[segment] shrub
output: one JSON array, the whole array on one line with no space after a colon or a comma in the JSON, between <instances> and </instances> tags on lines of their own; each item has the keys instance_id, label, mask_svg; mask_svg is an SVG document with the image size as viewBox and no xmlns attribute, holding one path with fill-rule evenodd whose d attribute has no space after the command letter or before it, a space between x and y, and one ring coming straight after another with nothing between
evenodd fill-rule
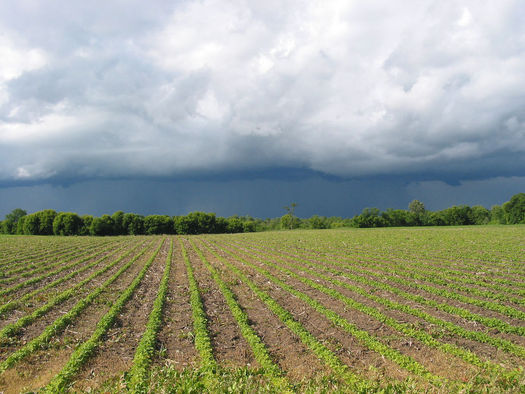
<instances>
[{"instance_id":1,"label":"shrub","mask_svg":"<svg viewBox=\"0 0 525 394\"><path fill-rule=\"evenodd\" d=\"M53 233L56 235L70 236L73 235L79 235L83 224L82 219L75 213L59 213L55 218L53 222Z\"/></svg>"},{"instance_id":2,"label":"shrub","mask_svg":"<svg viewBox=\"0 0 525 394\"><path fill-rule=\"evenodd\" d=\"M150 215L144 218L144 233L149 235L160 234L169 234L173 233L173 220L171 217L163 215Z\"/></svg>"},{"instance_id":3,"label":"shrub","mask_svg":"<svg viewBox=\"0 0 525 394\"><path fill-rule=\"evenodd\" d=\"M99 218L94 218L91 224L90 229L90 235L103 236L112 235L114 231L114 226L113 219L108 215L103 215Z\"/></svg>"}]
</instances>

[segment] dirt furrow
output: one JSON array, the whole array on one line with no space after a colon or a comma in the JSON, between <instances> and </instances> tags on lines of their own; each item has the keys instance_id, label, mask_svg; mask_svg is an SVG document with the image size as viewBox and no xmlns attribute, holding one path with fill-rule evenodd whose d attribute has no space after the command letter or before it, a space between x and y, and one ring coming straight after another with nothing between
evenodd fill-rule
<instances>
[{"instance_id":1,"label":"dirt furrow","mask_svg":"<svg viewBox=\"0 0 525 394\"><path fill-rule=\"evenodd\" d=\"M259 266L285 282L295 289L301 291L319 302L362 330L366 331L394 349L413 358L434 374L457 380L463 380L478 373L476 369L457 358L426 346L415 339L411 339L362 312L347 306L341 301L337 300L282 272L244 254L245 259ZM319 315L314 324L314 329L319 325L319 321L325 320L328 325L332 327L329 332L338 332L342 329L333 327L324 316ZM377 305L372 305L365 299L355 294L351 294L351 298L368 306L377 307ZM330 288L334 287L314 277L298 272L302 276ZM342 332L342 336L349 336L347 332ZM365 365L375 365L367 361ZM367 348L363 348L367 352L371 352ZM383 359L378 353L376 357ZM303 303L305 309L309 308Z\"/></svg>"},{"instance_id":2,"label":"dirt furrow","mask_svg":"<svg viewBox=\"0 0 525 394\"><path fill-rule=\"evenodd\" d=\"M44 292L39 293L25 301L22 305L15 306L14 308L4 313L0 318L0 328L17 320L21 317L31 313L43 305L57 295L74 286L94 273L118 258L128 250L124 249L113 255L112 254L118 249L116 248L97 255L96 255L81 265L76 267L75 271L82 269L92 263L105 257L105 256L112 255L111 257L107 258L90 268L76 275L75 277L58 284ZM27 292L17 297L20 298L25 295L31 292ZM91 285L89 283L83 287Z\"/></svg>"},{"instance_id":3,"label":"dirt furrow","mask_svg":"<svg viewBox=\"0 0 525 394\"><path fill-rule=\"evenodd\" d=\"M75 379L73 390L88 391L97 387L106 381L118 378L131 367L136 348L145 330L152 307L157 294L159 285L164 271L166 258L169 251L169 241L165 239L161 249L136 290L121 312L113 327L108 332L104 341L98 348L95 356L90 358Z\"/></svg>"},{"instance_id":4,"label":"dirt furrow","mask_svg":"<svg viewBox=\"0 0 525 394\"><path fill-rule=\"evenodd\" d=\"M223 252L217 252L244 271L257 285L267 292L280 304L284 307L302 324L327 347L340 357L343 362L351 367L355 373L373 379L379 376L387 376L399 380L403 380L412 375L397 365L361 344L357 339L348 333L336 327L323 315L301 300L291 295L286 291L272 282L252 268L234 259ZM309 294L305 284L292 282L290 284L296 289L313 296L320 302L330 305L334 302L322 294ZM271 272L286 282L290 283L289 278L274 272L256 260L243 255L242 258Z\"/></svg>"},{"instance_id":5,"label":"dirt furrow","mask_svg":"<svg viewBox=\"0 0 525 394\"><path fill-rule=\"evenodd\" d=\"M273 314L259 298L250 290L248 286L237 279L224 264L200 244L199 247L208 260L221 274L224 280L231 278L228 282L238 301L247 314L253 327L257 334L263 341L276 362L290 379L297 382L328 373L327 369L309 350L296 335L291 332L277 316Z\"/></svg>"},{"instance_id":6,"label":"dirt furrow","mask_svg":"<svg viewBox=\"0 0 525 394\"><path fill-rule=\"evenodd\" d=\"M67 362L73 350L91 336L98 322L118 297L129 285L141 269L146 261L153 252L154 246L150 245L147 252L136 261L113 283L98 296L94 302L90 305L67 327L65 331L56 336L49 344L46 349L39 350L6 371L0 377L0 391L17 393L21 391L27 391L36 389L46 384L52 377L58 373ZM119 267L126 263L124 261Z\"/></svg>"},{"instance_id":7,"label":"dirt furrow","mask_svg":"<svg viewBox=\"0 0 525 394\"><path fill-rule=\"evenodd\" d=\"M189 258L194 270L194 274L199 286L204 307L206 313L208 318L208 328L215 357L218 363L228 367L234 367L255 366L255 360L251 349L242 335L238 326L220 290L213 280L210 274L190 244L186 240L185 245Z\"/></svg>"},{"instance_id":8,"label":"dirt furrow","mask_svg":"<svg viewBox=\"0 0 525 394\"><path fill-rule=\"evenodd\" d=\"M194 365L198 360L198 356L193 341L193 329L192 312L190 303L189 288L187 274L179 242L174 241L172 269L170 275L169 285L166 302L163 315L163 324L158 336L158 344L159 354L156 360L156 364L170 366L180 370Z\"/></svg>"}]
</instances>

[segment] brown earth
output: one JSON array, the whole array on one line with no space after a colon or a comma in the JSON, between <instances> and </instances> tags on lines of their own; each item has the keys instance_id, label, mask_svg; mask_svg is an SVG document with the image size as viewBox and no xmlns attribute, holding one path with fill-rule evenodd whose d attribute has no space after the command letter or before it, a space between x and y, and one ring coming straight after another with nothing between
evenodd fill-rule
<instances>
[{"instance_id":1,"label":"brown earth","mask_svg":"<svg viewBox=\"0 0 525 394\"><path fill-rule=\"evenodd\" d=\"M17 320L21 317L31 313L45 304L55 296L75 285L110 263L126 252L126 250L125 249L109 258L107 258L94 266L79 274L67 281L65 281L54 287L44 292L38 294L23 303L24 304L6 312L0 317L0 328ZM115 252L117 248L95 255L91 259L60 276L60 278L74 271L81 269L97 260L110 255ZM106 273L94 279L96 285L98 285L99 278L104 277ZM90 282L85 285L84 289L92 286ZM18 297L22 297L31 291L26 291ZM110 268L109 273L115 270ZM83 289L78 290L83 292ZM44 283L42 287L46 285Z\"/></svg>"},{"instance_id":2,"label":"brown earth","mask_svg":"<svg viewBox=\"0 0 525 394\"><path fill-rule=\"evenodd\" d=\"M220 290L212 278L209 272L202 262L189 242L185 240L184 244L194 271L194 275L198 284L204 308L208 321L208 328L214 354L218 363L226 367L234 367L255 366L256 364L252 351L248 344L242 335L238 326Z\"/></svg>"},{"instance_id":3,"label":"brown earth","mask_svg":"<svg viewBox=\"0 0 525 394\"><path fill-rule=\"evenodd\" d=\"M200 244L199 247L209 261L221 274L223 281L227 282L242 308L247 314L252 327L264 343L275 361L285 372L290 379L297 382L327 373L327 369L309 350L294 333L290 331L278 317L274 315L248 286L235 278L234 274L218 259Z\"/></svg>"},{"instance_id":4,"label":"brown earth","mask_svg":"<svg viewBox=\"0 0 525 394\"><path fill-rule=\"evenodd\" d=\"M146 327L153 304L157 295L159 286L165 267L166 258L168 254L170 244L168 239L164 239L162 247L129 301L125 304L114 325L108 332L104 340L98 348L95 355L90 358L77 375L73 390L88 391L106 381L120 376L131 367L136 348ZM118 297L125 289L125 287L117 293ZM155 242L155 247L159 244Z\"/></svg>"},{"instance_id":5,"label":"brown earth","mask_svg":"<svg viewBox=\"0 0 525 394\"><path fill-rule=\"evenodd\" d=\"M67 327L65 331L54 337L47 348L37 351L5 372L0 377L0 392L9 388L14 392L18 392L25 387L37 388L48 383L51 377L58 373L67 362L74 349L90 337L100 319L106 313L110 306L129 285L141 269L146 261L154 250L152 245L147 252L126 270L115 282L99 295L95 301L85 309L81 315ZM48 378L45 382L43 376Z\"/></svg>"},{"instance_id":6,"label":"brown earth","mask_svg":"<svg viewBox=\"0 0 525 394\"><path fill-rule=\"evenodd\" d=\"M323 315L316 311L310 306L273 283L253 269L234 260L229 256L221 251L216 251L245 272L262 289L286 309L309 331L321 342L341 358L341 360L360 375L373 379L379 376L388 376L394 379L403 380L411 375L389 360L363 346L358 340L345 331L335 326ZM246 255L241 256L248 261L263 268L300 291L307 294L321 303L331 305L335 302L322 293L313 294L303 283L294 281L285 275L273 272L270 268ZM353 316L352 324L360 317L368 320L367 316ZM417 377L411 376L417 381Z\"/></svg>"},{"instance_id":7,"label":"brown earth","mask_svg":"<svg viewBox=\"0 0 525 394\"><path fill-rule=\"evenodd\" d=\"M196 366L198 362L198 356L193 343L193 323L189 289L186 267L182 256L180 244L175 238L168 292L163 314L163 322L162 327L158 335L158 343L157 347L159 353L155 361L157 365L162 365L171 366L179 370L192 366Z\"/></svg>"},{"instance_id":8,"label":"brown earth","mask_svg":"<svg viewBox=\"0 0 525 394\"><path fill-rule=\"evenodd\" d=\"M347 289L324 282L323 284L328 287L332 287L343 294L360 302L377 309L389 316L399 321L411 323L423 328L430 333L438 334L441 341L451 343L465 347L471 351L487 359L496 357L496 362L505 364L510 368L525 364L519 358L487 344L471 341L449 334L444 334L442 329L413 316L399 311L390 310L381 305L374 302ZM377 296L386 298L399 303L408 305L417 309L423 310L427 313L439 319L453 323L468 330L484 332L493 336L512 341L518 344L523 343L524 338L511 334L501 333L496 330L488 328L480 324L473 321L468 321L458 316L452 315L436 309L422 306L419 304L401 297L392 293L359 283L351 281L350 279L327 272L320 269L314 269L310 266L303 264L302 265L331 278L335 279L360 287ZM485 310L485 316L497 317L502 314ZM292 269L297 273L314 280L318 279L303 272ZM411 291L412 294L421 295L427 297L428 293L424 291ZM317 262L319 267L330 266L323 262ZM302 264L290 258L283 261L292 261L297 264ZM343 272L346 270L339 267L333 267ZM367 278L373 280L377 278L371 276ZM396 287L395 283L391 283L392 286ZM408 288L404 290L410 292ZM358 275L365 277L365 275Z\"/></svg>"}]
</instances>

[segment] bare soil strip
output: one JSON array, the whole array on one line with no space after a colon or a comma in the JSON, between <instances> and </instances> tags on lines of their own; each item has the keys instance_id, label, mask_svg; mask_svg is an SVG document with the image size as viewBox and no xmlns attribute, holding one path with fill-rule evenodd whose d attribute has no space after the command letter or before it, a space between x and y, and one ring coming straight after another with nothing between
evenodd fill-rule
<instances>
[{"instance_id":1,"label":"bare soil strip","mask_svg":"<svg viewBox=\"0 0 525 394\"><path fill-rule=\"evenodd\" d=\"M118 246L116 249L108 250L102 253L93 256L83 264L78 266L68 274L62 275L62 279L73 272L85 270L76 275L71 280L67 280L49 289L43 293L39 293L28 299L24 300L23 304L18 305L14 304L13 308L4 312L0 318L0 328L16 321L21 317L31 313L43 305L48 301L57 295L66 290L73 287L78 283L125 253L128 249L123 249L109 259L106 258L88 269L83 269L93 263L114 253L118 250ZM30 291L20 295L16 301L31 293ZM40 288L45 287L43 284Z\"/></svg>"},{"instance_id":2,"label":"bare soil strip","mask_svg":"<svg viewBox=\"0 0 525 394\"><path fill-rule=\"evenodd\" d=\"M48 348L37 351L0 375L0 389L15 393L37 389L48 383L50 379L56 375L68 361L70 356L76 347L88 339L91 335L101 317L105 314L112 304L134 279L154 250L151 244L149 250L129 267L118 280L114 282L98 296L96 300L83 311L81 315L72 322L66 330L55 337L49 344Z\"/></svg>"},{"instance_id":3,"label":"bare soil strip","mask_svg":"<svg viewBox=\"0 0 525 394\"><path fill-rule=\"evenodd\" d=\"M465 340L449 333L447 335L442 328L437 327L411 315L397 311L390 310L379 304L340 286L335 286L321 279L325 286L333 288L339 292L366 305L370 306L395 319L398 321L413 324L417 327L421 327L438 337L441 342L446 342L464 347L475 353L484 356L485 359L490 359L490 356L497 356L496 362L505 364L510 368L514 368L518 365L523 365L523 360L516 356L504 352L497 348L480 342ZM318 264L317 270L308 264L308 268L318 272L322 271L323 275L351 284L364 289L368 292L377 296L383 296L390 300L409 305L412 303L391 293L376 289L371 286L366 286L361 283L353 283L340 275L336 276L328 272L321 270L322 264ZM450 321L466 329L472 330L472 323L465 320L450 315L436 310L437 313L430 313L434 316L446 321ZM319 279L296 269L291 269L300 275L318 281ZM515 338L515 336L502 333L498 336L508 340ZM294 263L293 258L285 259L279 258L277 261L284 263L289 261ZM477 324L476 331L482 330L483 326ZM482 332L490 332L490 330L486 330Z\"/></svg>"},{"instance_id":4,"label":"bare soil strip","mask_svg":"<svg viewBox=\"0 0 525 394\"><path fill-rule=\"evenodd\" d=\"M208 271L187 240L184 244L189 258L194 270L194 274L200 289L205 312L208 318L208 328L215 357L218 363L227 367L235 367L254 366L256 363L252 352L247 342L243 337L237 324L227 305L225 300L220 290L211 277Z\"/></svg>"},{"instance_id":5,"label":"bare soil strip","mask_svg":"<svg viewBox=\"0 0 525 394\"><path fill-rule=\"evenodd\" d=\"M172 269L170 275L169 285L167 297L163 315L163 324L158 336L158 344L159 354L156 360L156 365L162 365L171 366L179 370L192 366L195 367L198 360L198 356L193 343L193 329L192 312L190 304L189 288L187 274L180 247L180 243L175 241L173 244L174 248L173 253Z\"/></svg>"},{"instance_id":6,"label":"bare soil strip","mask_svg":"<svg viewBox=\"0 0 525 394\"><path fill-rule=\"evenodd\" d=\"M399 380L404 380L410 376L419 381L417 376L411 374L377 353L372 351L362 344L355 338L339 328L334 326L327 318L302 301L292 296L282 288L270 282L261 274L240 262L235 262L232 257L219 250L220 253L245 272L250 274L250 278L259 286L266 291L280 304L290 311L296 320L302 324L327 347L339 356L348 365L360 375L374 379L379 376L387 376ZM322 294L308 294L319 301L329 305L334 302ZM300 291L307 293L305 286L299 282L296 288ZM256 260L245 259L266 269L267 268ZM288 282L288 279L277 273L277 277ZM372 366L371 371L367 372L368 366ZM424 382L419 382L424 385Z\"/></svg>"},{"instance_id":7,"label":"bare soil strip","mask_svg":"<svg viewBox=\"0 0 525 394\"><path fill-rule=\"evenodd\" d=\"M136 290L119 315L117 320L105 337L105 341L100 344L94 357L90 358L75 378L74 390L87 391L98 386L104 381L119 377L131 367L136 348L145 330L154 301L157 295L158 288L162 277L166 259L169 249L169 240L165 239L161 248Z\"/></svg>"},{"instance_id":8,"label":"bare soil strip","mask_svg":"<svg viewBox=\"0 0 525 394\"><path fill-rule=\"evenodd\" d=\"M234 278L229 270L215 256L208 252L203 246L201 250L213 266L220 271L223 278L228 284L237 297L238 301L248 315L251 323L258 336L262 339L277 363L290 379L297 382L318 376L327 374L328 370L306 347L297 336L292 333L265 305L247 286L239 280Z\"/></svg>"}]
</instances>

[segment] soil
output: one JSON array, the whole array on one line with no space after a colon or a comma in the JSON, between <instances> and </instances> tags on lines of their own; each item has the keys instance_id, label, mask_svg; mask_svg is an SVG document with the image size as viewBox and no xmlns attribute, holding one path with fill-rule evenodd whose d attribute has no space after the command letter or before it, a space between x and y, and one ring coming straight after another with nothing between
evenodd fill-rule
<instances>
[{"instance_id":1,"label":"soil","mask_svg":"<svg viewBox=\"0 0 525 394\"><path fill-rule=\"evenodd\" d=\"M272 313L250 288L235 277L227 267L204 247L199 246L211 264L220 271L222 277L229 285L239 303L247 314L252 327L264 343L276 363L285 371L288 378L298 382L302 380L325 374L327 369L309 350L294 333L290 331L278 317Z\"/></svg>"},{"instance_id":2,"label":"soil","mask_svg":"<svg viewBox=\"0 0 525 394\"><path fill-rule=\"evenodd\" d=\"M211 276L209 271L202 262L189 242L185 241L184 244L194 271L194 275L198 284L204 308L208 321L208 329L215 358L219 364L225 367L234 367L257 366L250 347L242 335L238 326L220 290Z\"/></svg>"},{"instance_id":3,"label":"soil","mask_svg":"<svg viewBox=\"0 0 525 394\"><path fill-rule=\"evenodd\" d=\"M8 389L18 392L24 388L31 387L35 389L48 383L51 377L61 370L66 363L75 348L90 337L100 319L106 312L119 295L131 282L138 273L153 249L151 247L148 252L140 258L123 273L120 278L99 295L95 301L85 309L81 315L67 327L65 331L54 337L47 348L36 352L20 362L0 376L0 391ZM45 381L44 377L50 378Z\"/></svg>"},{"instance_id":4,"label":"soil","mask_svg":"<svg viewBox=\"0 0 525 394\"><path fill-rule=\"evenodd\" d=\"M192 312L190 304L190 295L186 267L182 255L180 244L175 238L173 245L174 247L172 258L172 263L169 284L166 301L163 313L163 322L162 327L158 335L157 348L159 350L155 362L158 365L162 365L171 366L179 370L192 366L196 366L198 362L198 356L193 343L193 327Z\"/></svg>"},{"instance_id":5,"label":"soil","mask_svg":"<svg viewBox=\"0 0 525 394\"><path fill-rule=\"evenodd\" d=\"M116 259L127 251L123 250L110 258L105 260L83 272L71 279L63 282L56 286L42 293L37 294L32 298L23 303L25 304L5 312L0 318L0 328L17 320L21 317L31 313L35 310L42 306L55 296L68 289L80 282ZM91 259L67 272L63 276L75 270L78 270L114 252L118 247L114 249L94 255ZM105 274L95 278L95 284L98 285L99 278L104 277ZM85 289L91 286L91 282L84 286ZM25 291L20 297L32 291ZM42 288L45 284L38 286ZM113 273L113 269L108 271ZM49 281L45 280L46 284Z\"/></svg>"},{"instance_id":6,"label":"soil","mask_svg":"<svg viewBox=\"0 0 525 394\"><path fill-rule=\"evenodd\" d=\"M388 346L412 358L434 374L456 382L472 381L486 372L458 358L430 347L391 328L275 267L264 264L267 260L376 310L398 321L427 332L442 343L455 344L469 350L482 358L509 368L525 367L525 360L489 345L461 338L410 314L389 309L365 296L320 278L316 273L353 285L377 296L407 305L469 330L483 332L525 347L525 337L502 333L478 323L408 300L389 292L324 271L322 267L329 267L393 286L406 292L465 309L484 316L497 318L517 326L525 327L525 321L511 318L500 313L395 283L395 273L387 272L389 265L398 266L407 257L407 268L413 262L412 255L388 254L395 244L387 244L374 252L374 245L363 244L362 249L348 247L349 259L355 259L357 266L368 270L369 274L352 271L352 263L345 268L331 265L329 261L343 262L347 259L338 240L302 240L300 234L291 233L290 238L277 236L266 244L251 234L233 235L172 237L174 246L168 291L153 361L156 366L169 366L179 370L199 367L199 357L193 343L194 331L187 272L179 239L183 241L200 290L215 358L222 367L231 368L242 367L255 368L259 366L224 298L207 267L193 248L190 240L194 242L231 290L239 304L248 316L250 325L265 345L271 357L292 384L330 377L331 371L258 297L223 261L208 250L207 246L241 270L262 290L267 293L356 374L370 380L390 381L411 378L417 391L437 391L428 381L409 372L389 359L370 349L348 332L337 326L308 304L272 282L265 276L224 251L230 250L255 266L261 267L293 288L305 294ZM161 236L109 240L113 246L110 253L126 243L143 245L151 241L148 251L90 305L62 332L56 335L45 348L35 352L0 375L0 392L13 393L35 390L47 384L65 365L75 348L90 338L97 324L117 298L130 284L161 241ZM170 242L169 236L139 285L96 351L74 378L72 390L89 391L109 382L117 382L130 367L138 344L144 332L164 270ZM55 307L21 332L11 343L0 346L0 361L38 335L57 318L67 312L76 302L105 281L138 252L139 248L115 267L87 284L74 297ZM76 248L80 252L89 250L94 244L86 238L45 243L36 238L23 253L7 248L1 252L3 261L28 258L45 265ZM0 328L41 306L52 297L77 283L123 254L124 250L111 258L28 301L28 305L6 313L0 320ZM8 297L19 297L102 257L99 253L109 245L102 242L93 248L90 260L36 284L25 287ZM462 259L440 259L423 253L421 260L423 264L462 270ZM491 277L508 277L504 271L499 272L501 263L490 272ZM367 258L375 264L385 263L386 272L367 265ZM289 264L299 264L315 272L307 273ZM414 281L460 293L444 286ZM500 303L521 310L525 308L511 303ZM480 266L490 268L490 262L479 260ZM312 262L313 266L299 262L298 258ZM283 245L277 243L283 237ZM313 248L325 248L319 252ZM472 288L484 288L473 284Z\"/></svg>"},{"instance_id":7,"label":"soil","mask_svg":"<svg viewBox=\"0 0 525 394\"><path fill-rule=\"evenodd\" d=\"M307 304L271 282L265 277L243 264L236 261L235 264L247 274L259 287L268 292L270 296L291 313L294 317L298 321L319 340L326 346L340 357L344 363L350 366L353 371L357 370L360 375L373 379L379 375L389 376L398 380L405 380L410 374L393 363L365 347L356 339L345 331L335 326L323 315L316 311ZM334 305L334 301L322 293L312 294L306 285L301 282L292 281L289 277L272 271L270 268L244 254L242 257L254 264L262 267L300 291L309 295L324 304ZM353 318L352 324L359 317L369 319L358 312ZM231 257L221 252L217 251L232 262L235 262Z\"/></svg>"},{"instance_id":8,"label":"soil","mask_svg":"<svg viewBox=\"0 0 525 394\"><path fill-rule=\"evenodd\" d=\"M165 267L166 258L169 251L169 240L165 239L159 252L130 299L123 308L114 325L108 332L104 340L98 348L95 355L91 357L78 374L73 389L83 391L99 386L104 381L120 376L131 367L136 348L145 330L153 304L157 295L159 286ZM122 293L126 289L124 288L116 294Z\"/></svg>"}]
</instances>

